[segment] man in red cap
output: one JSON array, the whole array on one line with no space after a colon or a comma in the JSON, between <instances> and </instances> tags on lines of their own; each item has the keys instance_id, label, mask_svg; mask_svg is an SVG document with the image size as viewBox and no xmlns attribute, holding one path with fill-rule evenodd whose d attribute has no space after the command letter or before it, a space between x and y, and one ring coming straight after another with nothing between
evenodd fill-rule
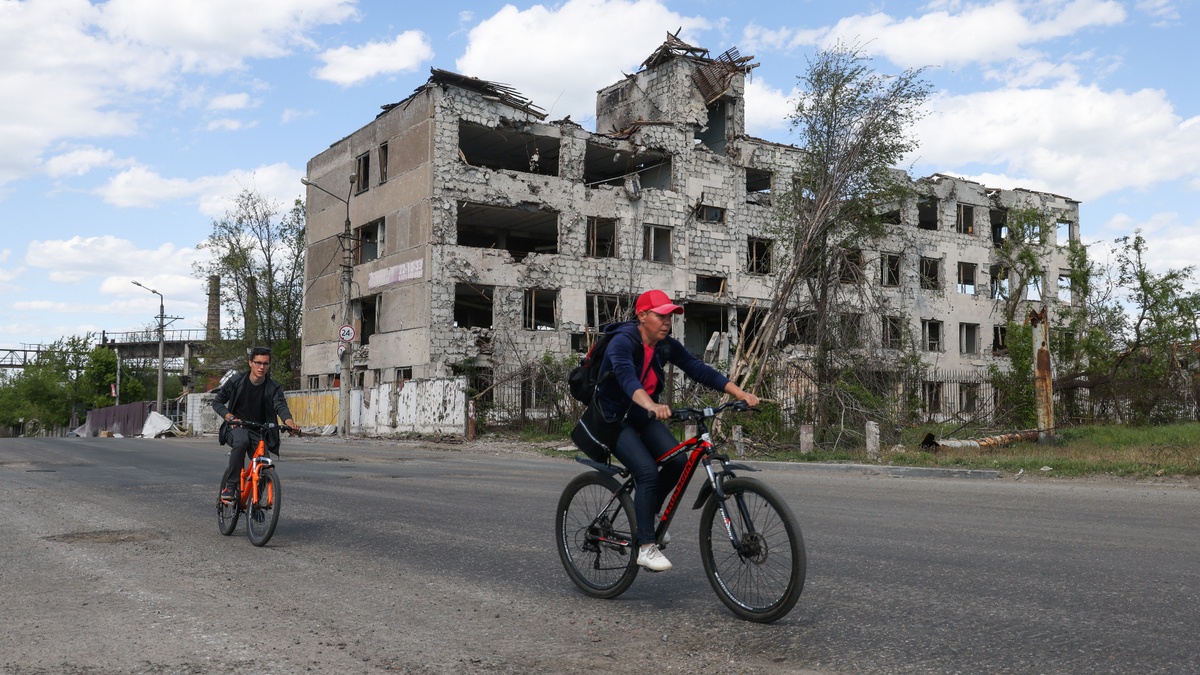
<instances>
[{"instance_id":1,"label":"man in red cap","mask_svg":"<svg viewBox=\"0 0 1200 675\"><path fill-rule=\"evenodd\" d=\"M655 571L669 570L672 566L655 541L655 517L670 491L682 474L688 457L682 453L662 465L661 476L655 461L677 446L677 440L661 420L671 417L671 407L657 403L665 382L664 363L673 363L692 379L713 389L727 393L754 406L760 401L690 353L681 343L670 336L672 316L683 313L683 308L671 302L669 296L661 290L651 290L640 295L635 306L637 320L609 325L605 331L611 335L598 375L602 383L596 390L596 401L608 422L624 421L613 452L635 479L634 503L639 543L638 564ZM664 534L663 543L669 542L669 535ZM666 489L658 490L660 479ZM609 370L614 375L604 378Z\"/></svg>"}]
</instances>

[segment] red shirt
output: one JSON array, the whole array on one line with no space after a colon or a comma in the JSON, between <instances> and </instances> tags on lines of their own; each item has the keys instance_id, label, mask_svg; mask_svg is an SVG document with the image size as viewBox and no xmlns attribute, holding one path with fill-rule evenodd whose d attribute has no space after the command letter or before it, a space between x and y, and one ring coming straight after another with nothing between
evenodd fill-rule
<instances>
[{"instance_id":1,"label":"red shirt","mask_svg":"<svg viewBox=\"0 0 1200 675\"><path fill-rule=\"evenodd\" d=\"M651 395L655 392L658 382L656 374L652 367L652 362L655 346L644 345L644 361L643 372L640 379L644 389L647 394Z\"/></svg>"}]
</instances>

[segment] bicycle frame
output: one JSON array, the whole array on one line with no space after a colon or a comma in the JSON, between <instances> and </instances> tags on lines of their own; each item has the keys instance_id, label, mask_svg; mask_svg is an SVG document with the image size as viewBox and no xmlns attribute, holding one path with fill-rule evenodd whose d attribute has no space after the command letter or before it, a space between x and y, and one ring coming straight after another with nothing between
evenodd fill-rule
<instances>
[{"instance_id":1,"label":"bicycle frame","mask_svg":"<svg viewBox=\"0 0 1200 675\"><path fill-rule=\"evenodd\" d=\"M239 478L239 509L243 511L249 511L251 495L258 495L261 471L274 468L274 463L266 450L265 439L260 439L252 456L249 466L242 468ZM274 506L274 497L268 483L265 507Z\"/></svg>"}]
</instances>

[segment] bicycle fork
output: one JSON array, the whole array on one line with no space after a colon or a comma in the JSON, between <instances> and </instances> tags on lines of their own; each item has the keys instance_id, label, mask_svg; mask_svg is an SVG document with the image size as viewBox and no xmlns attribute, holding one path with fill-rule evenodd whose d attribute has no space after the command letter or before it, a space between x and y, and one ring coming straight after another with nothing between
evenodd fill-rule
<instances>
[{"instance_id":1,"label":"bicycle fork","mask_svg":"<svg viewBox=\"0 0 1200 675\"><path fill-rule=\"evenodd\" d=\"M730 540L736 550L740 550L742 545L739 537L732 526L732 522L728 507L729 496L724 493L723 487L717 475L713 470L710 461L705 461L705 468L716 499L717 499L723 522ZM734 498L747 532L754 532L755 528L750 514L741 495L736 495Z\"/></svg>"}]
</instances>

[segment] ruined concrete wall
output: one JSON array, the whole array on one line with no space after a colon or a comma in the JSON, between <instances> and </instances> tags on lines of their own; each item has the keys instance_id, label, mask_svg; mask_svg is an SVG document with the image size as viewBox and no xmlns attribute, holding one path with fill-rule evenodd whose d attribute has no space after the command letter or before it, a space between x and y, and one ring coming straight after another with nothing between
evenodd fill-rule
<instances>
[{"instance_id":1,"label":"ruined concrete wall","mask_svg":"<svg viewBox=\"0 0 1200 675\"><path fill-rule=\"evenodd\" d=\"M362 389L351 390L351 434L366 434L379 435L402 433L464 435L466 426L466 379L460 377L447 379L413 380L398 383L390 382Z\"/></svg>"}]
</instances>

